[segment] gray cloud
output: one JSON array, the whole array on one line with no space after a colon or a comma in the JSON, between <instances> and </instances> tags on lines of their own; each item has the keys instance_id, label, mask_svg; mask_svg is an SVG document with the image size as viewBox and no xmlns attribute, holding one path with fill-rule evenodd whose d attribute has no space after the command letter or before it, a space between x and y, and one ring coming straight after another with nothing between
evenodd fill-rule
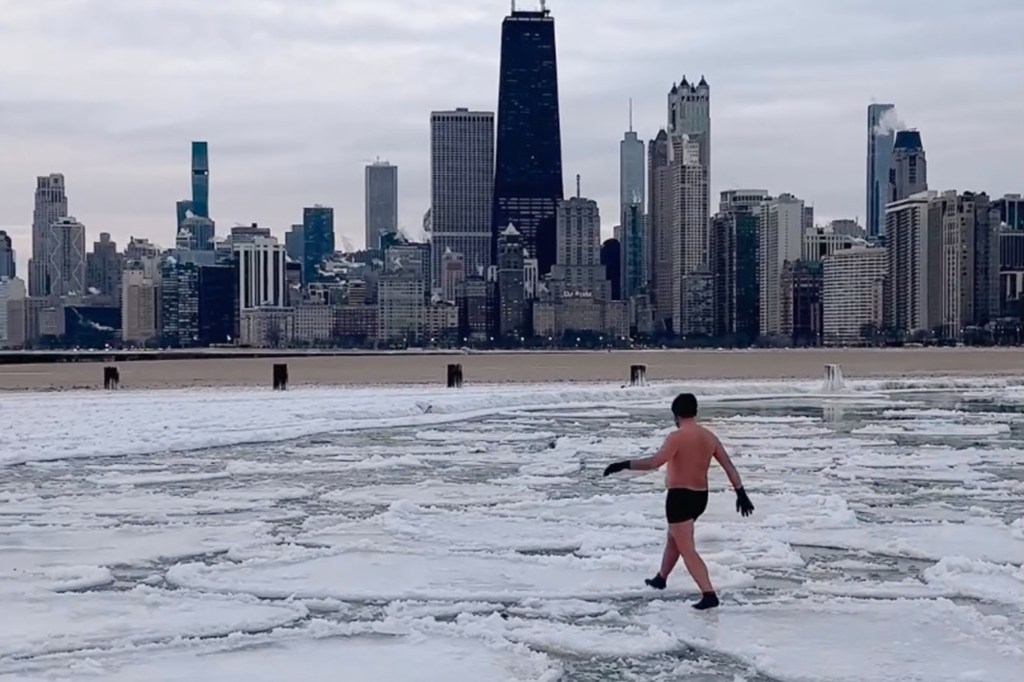
<instances>
[{"instance_id":1,"label":"gray cloud","mask_svg":"<svg viewBox=\"0 0 1024 682\"><path fill-rule=\"evenodd\" d=\"M335 205L338 229L357 244L362 240L362 165L378 156L400 165L401 223L416 231L429 201L429 112L435 108L496 108L500 26L508 0L264 0L34 0L30 3L0 0L0 146L0 225L13 225L19 253L25 259L35 175L52 172L67 174L71 211L88 226L91 240L103 230L122 242L134 233L168 245L173 237L174 202L188 193L189 140L210 141L212 207L220 226L257 221L281 233L311 203ZM665 92L680 77L706 75L713 88L713 191L741 185L795 192L814 204L821 218L863 215L865 108L872 99L895 101L908 124L923 130L933 187L983 189L997 194L1024 189L1020 161L1024 153L1018 122L1024 119L1024 49L1016 28L1024 23L1024 6L1017 0L890 2L883 0L718 0L714 2L578 0L549 0L557 21L566 189L572 191L575 173L582 173L584 192L599 200L608 229L616 221L618 142L626 126L626 98L633 97L637 130L649 139L665 121Z\"/></svg>"}]
</instances>

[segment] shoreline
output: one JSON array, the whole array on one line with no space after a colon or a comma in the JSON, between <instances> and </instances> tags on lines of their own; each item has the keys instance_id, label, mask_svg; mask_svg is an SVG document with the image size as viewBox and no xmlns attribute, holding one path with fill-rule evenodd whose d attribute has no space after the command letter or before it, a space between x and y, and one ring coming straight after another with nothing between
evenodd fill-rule
<instances>
[{"instance_id":1,"label":"shoreline","mask_svg":"<svg viewBox=\"0 0 1024 682\"><path fill-rule=\"evenodd\" d=\"M0 364L0 392L103 389L103 367L113 364L120 372L120 390L210 388L271 388L273 364L285 363L289 368L289 387L350 387L416 385L444 386L448 364L462 364L466 385L603 382L628 383L631 365L645 365L647 381L726 380L822 380L827 364L839 365L845 379L941 376L1024 376L1024 348L904 348L896 349L652 350L608 351L401 351L344 353L327 355L320 353L293 354L271 353L257 358L220 352L202 358L129 360L104 363L112 354L77 362L31 362Z\"/></svg>"}]
</instances>

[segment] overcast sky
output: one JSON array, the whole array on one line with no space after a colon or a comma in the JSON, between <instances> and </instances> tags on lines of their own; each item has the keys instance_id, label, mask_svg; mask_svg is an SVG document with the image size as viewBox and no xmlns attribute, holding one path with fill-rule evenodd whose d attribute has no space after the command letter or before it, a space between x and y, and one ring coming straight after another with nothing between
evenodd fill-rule
<instances>
[{"instance_id":1,"label":"overcast sky","mask_svg":"<svg viewBox=\"0 0 1024 682\"><path fill-rule=\"evenodd\" d=\"M335 206L338 235L363 246L363 166L378 156L399 165L400 225L417 235L429 200L429 111L458 107L496 109L500 29L508 0L0 0L0 226L13 233L21 264L27 259L35 176L55 172L66 174L70 212L86 225L90 243L106 230L122 245L133 234L170 247L175 231L174 202L189 195L190 140L210 141L211 211L222 235L234 224L258 222L280 235L314 202ZM997 195L1024 190L1024 1L1012 0L549 0L556 21L566 191L573 191L575 174L582 173L584 194L598 200L609 233L617 214L618 143L627 126L627 98L634 97L636 130L647 140L665 123L666 91L683 76L706 76L712 88L713 211L720 189L745 187L792 192L814 204L820 220L864 215L866 107L871 101L894 101L905 124L922 130L932 188L985 190ZM518 0L522 8L535 8L539 0Z\"/></svg>"}]
</instances>

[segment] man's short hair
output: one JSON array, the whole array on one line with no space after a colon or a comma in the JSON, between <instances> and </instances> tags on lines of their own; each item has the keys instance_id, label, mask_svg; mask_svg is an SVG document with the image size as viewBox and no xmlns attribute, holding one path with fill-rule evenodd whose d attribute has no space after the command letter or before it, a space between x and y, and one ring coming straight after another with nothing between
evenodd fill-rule
<instances>
[{"instance_id":1,"label":"man's short hair","mask_svg":"<svg viewBox=\"0 0 1024 682\"><path fill-rule=\"evenodd\" d=\"M677 396L672 403L672 411L675 417L683 419L687 419L696 417L698 410L698 404L695 395L691 393L684 393Z\"/></svg>"}]
</instances>

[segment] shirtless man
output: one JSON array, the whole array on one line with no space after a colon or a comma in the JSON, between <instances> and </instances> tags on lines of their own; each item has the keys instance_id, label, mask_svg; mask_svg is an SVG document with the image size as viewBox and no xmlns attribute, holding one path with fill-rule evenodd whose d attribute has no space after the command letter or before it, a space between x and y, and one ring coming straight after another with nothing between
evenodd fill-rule
<instances>
[{"instance_id":1,"label":"shirtless man","mask_svg":"<svg viewBox=\"0 0 1024 682\"><path fill-rule=\"evenodd\" d=\"M719 600L710 580L706 565L695 549L694 534L695 521L705 512L708 500L708 472L712 458L718 461L726 473L737 495L736 509L745 517L753 513L754 507L745 492L739 475L717 436L696 422L697 400L693 394L681 394L671 403L677 430L668 436L657 454L647 458L621 461L609 465L604 472L604 477L626 469L643 471L656 469L667 463L666 484L667 489L666 512L669 529L660 571L654 578L645 580L646 584L657 589L665 589L667 579L681 555L689 572L702 592L702 599L692 606L700 611L719 606Z\"/></svg>"}]
</instances>

